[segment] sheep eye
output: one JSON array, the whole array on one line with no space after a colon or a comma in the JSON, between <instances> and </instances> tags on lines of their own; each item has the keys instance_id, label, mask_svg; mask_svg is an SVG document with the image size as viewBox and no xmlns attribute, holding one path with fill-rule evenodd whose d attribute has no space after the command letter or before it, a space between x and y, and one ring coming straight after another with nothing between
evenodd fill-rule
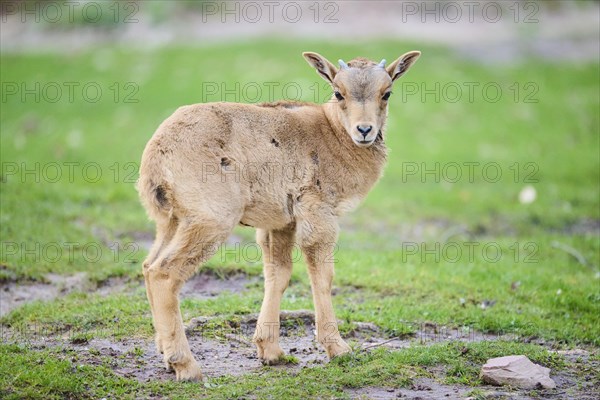
<instances>
[{"instance_id":1,"label":"sheep eye","mask_svg":"<svg viewBox=\"0 0 600 400\"><path fill-rule=\"evenodd\" d=\"M382 99L385 101L387 101L392 93L393 92L387 92L383 95Z\"/></svg>"},{"instance_id":2,"label":"sheep eye","mask_svg":"<svg viewBox=\"0 0 600 400\"><path fill-rule=\"evenodd\" d=\"M341 101L345 98L337 91L335 91L334 94L338 101Z\"/></svg>"}]
</instances>

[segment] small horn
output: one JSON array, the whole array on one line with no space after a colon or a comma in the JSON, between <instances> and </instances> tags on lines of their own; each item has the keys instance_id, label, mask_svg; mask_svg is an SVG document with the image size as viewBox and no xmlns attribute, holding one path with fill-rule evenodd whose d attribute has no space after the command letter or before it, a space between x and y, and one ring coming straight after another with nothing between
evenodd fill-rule
<instances>
[{"instance_id":1,"label":"small horn","mask_svg":"<svg viewBox=\"0 0 600 400\"><path fill-rule=\"evenodd\" d=\"M341 59L339 59L338 62L341 68L344 69L349 69L350 67Z\"/></svg>"},{"instance_id":2,"label":"small horn","mask_svg":"<svg viewBox=\"0 0 600 400\"><path fill-rule=\"evenodd\" d=\"M377 66L377 67L384 68L385 68L386 60L387 59L382 59L378 65Z\"/></svg>"}]
</instances>

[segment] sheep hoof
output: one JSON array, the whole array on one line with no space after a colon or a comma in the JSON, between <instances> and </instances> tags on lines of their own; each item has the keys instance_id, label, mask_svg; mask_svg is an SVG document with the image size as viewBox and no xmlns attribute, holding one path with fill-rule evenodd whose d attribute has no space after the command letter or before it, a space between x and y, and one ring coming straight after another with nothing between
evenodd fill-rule
<instances>
[{"instance_id":1,"label":"sheep hoof","mask_svg":"<svg viewBox=\"0 0 600 400\"><path fill-rule=\"evenodd\" d=\"M346 354L352 352L352 350L350 346L344 341L340 338L339 340L333 343L326 347L326 350L328 355L330 359Z\"/></svg>"},{"instance_id":2,"label":"sheep hoof","mask_svg":"<svg viewBox=\"0 0 600 400\"><path fill-rule=\"evenodd\" d=\"M261 350L263 352L259 351L259 358L262 364L271 366L272 365L276 365L281 363L283 358L285 354L283 350L278 346L272 349L266 348Z\"/></svg>"},{"instance_id":3,"label":"sheep hoof","mask_svg":"<svg viewBox=\"0 0 600 400\"><path fill-rule=\"evenodd\" d=\"M176 381L199 381L203 379L203 376L200 368L198 364L194 359L185 366L177 364L174 366L176 373Z\"/></svg>"}]
</instances>

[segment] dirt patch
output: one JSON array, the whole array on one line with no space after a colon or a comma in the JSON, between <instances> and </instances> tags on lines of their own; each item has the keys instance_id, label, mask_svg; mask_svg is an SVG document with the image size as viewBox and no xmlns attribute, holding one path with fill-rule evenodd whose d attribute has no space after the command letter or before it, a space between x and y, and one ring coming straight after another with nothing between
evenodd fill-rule
<instances>
[{"instance_id":1,"label":"dirt patch","mask_svg":"<svg viewBox=\"0 0 600 400\"><path fill-rule=\"evenodd\" d=\"M285 352L298 360L297 364L286 364L264 368L257 358L255 346L250 342L258 319L256 314L244 315L220 331L211 326L219 317L199 317L193 319L185 326L191 349L207 378L258 373L268 368L297 372L304 368L325 365L328 361L325 353L315 340L314 312L305 310L281 312L280 343ZM567 361L567 368L551 372L551 376L557 383L557 389L538 391L528 391L502 387L484 386L473 387L457 384L445 384L446 369L442 366L431 367L427 370L430 377L415 378L409 388L380 387L348 388L344 390L351 399L454 399L460 398L505 399L556 399L575 398L585 400L595 399L600 387L596 371L600 368L600 363L586 350L556 351ZM105 365L120 376L135 379L141 382L174 380L174 374L165 370L161 355L156 350L153 340L136 338L117 341L109 339L75 339L41 338L36 342L30 342L34 349L60 347L65 358L78 365ZM384 346L397 351L412 344L443 340L461 340L461 335L440 335L443 329L427 327L413 336L403 339L387 338L375 324L358 322L346 339L356 339L363 351L376 347ZM493 336L475 332L468 335L462 334L462 340L492 340Z\"/></svg>"},{"instance_id":2,"label":"dirt patch","mask_svg":"<svg viewBox=\"0 0 600 400\"><path fill-rule=\"evenodd\" d=\"M28 342L36 349L58 347L75 351L76 356L70 356L73 363L89 365L105 365L111 368L117 375L145 382L152 380L174 380L174 373L165 371L162 355L158 353L153 340L134 338L136 339L115 340L94 338L87 341L81 338L68 340L57 338L41 338ZM249 315L242 320L235 334L229 328L220 332L204 328L214 319L203 317L192 319L186 329L191 350L201 366L205 377L212 378L229 375L240 375L258 372L264 368L256 355L256 349L251 340L256 324L257 315ZM314 318L311 312L302 311L282 312L281 345L285 352L298 358L298 364L288 364L269 367L278 369L295 370L316 365L323 365L328 361L325 353L317 344L314 333ZM18 335L7 335L3 338L8 341L20 341Z\"/></svg>"},{"instance_id":3,"label":"dirt patch","mask_svg":"<svg viewBox=\"0 0 600 400\"><path fill-rule=\"evenodd\" d=\"M401 337L386 338L380 334L378 328L375 330L375 334L365 339L362 348L366 350L372 348L381 346L392 349L401 349L416 345L429 345L453 341L462 343L504 340L515 340L519 338L514 334L503 334L485 333L477 331L467 326L463 327L455 327L443 326L431 323L413 323L405 322L405 325L413 330L414 334L399 336ZM365 329L359 329L360 334L364 335ZM373 324L367 324L371 326L377 327ZM373 327L369 330L373 331Z\"/></svg>"},{"instance_id":4,"label":"dirt patch","mask_svg":"<svg viewBox=\"0 0 600 400\"><path fill-rule=\"evenodd\" d=\"M228 276L219 276L209 270L205 270L195 275L189 280L185 284L181 290L181 298L206 299L214 298L222 293L241 293L246 290L247 286L259 281L259 277L251 277L240 271Z\"/></svg>"},{"instance_id":5,"label":"dirt patch","mask_svg":"<svg viewBox=\"0 0 600 400\"><path fill-rule=\"evenodd\" d=\"M133 291L138 289L141 285L141 281L131 280L130 278L122 277L112 277L96 285L94 289L91 291L104 297L116 293L121 293L125 291Z\"/></svg>"},{"instance_id":6,"label":"dirt patch","mask_svg":"<svg viewBox=\"0 0 600 400\"><path fill-rule=\"evenodd\" d=\"M222 333L206 327L211 324L212 318L202 317L192 319L185 329L193 352L199 357L199 362L206 361L206 367L202 366L208 376L218 376L230 374L237 375L248 373L263 368L256 355L256 348L252 341L252 337L256 328L258 314L251 314L232 324L231 329L225 328ZM325 353L320 347L316 340L314 320L314 314L310 311L299 310L295 311L281 311L280 316L280 345L287 354L293 356L298 360L297 364L285 364L273 366L272 368L291 370L298 370L302 368L326 364L328 360Z\"/></svg>"},{"instance_id":7,"label":"dirt patch","mask_svg":"<svg viewBox=\"0 0 600 400\"><path fill-rule=\"evenodd\" d=\"M600 367L600 362L592 358L590 352L580 349L574 350L560 350L555 352L563 356L567 364L566 368L552 371L551 376L558 386L554 389L528 391L506 387L497 387L486 385L474 387L458 384L446 384L441 381L442 377L446 375L446 368L440 366L427 369L430 374L438 378L415 378L409 388L371 387L345 390L352 399L393 399L402 398L418 400L441 399L447 398L452 399L462 398L475 399L500 399L523 400L543 399L560 400L567 399L590 400L597 399L597 393L600 393L600 383L596 372Z\"/></svg>"},{"instance_id":8,"label":"dirt patch","mask_svg":"<svg viewBox=\"0 0 600 400\"><path fill-rule=\"evenodd\" d=\"M94 365L109 363L110 368L118 375L144 382L154 380L167 381L174 380L174 373L166 370L163 361L163 355L157 352L154 341L138 339L126 340L115 342L103 339L94 339L84 344L77 345L69 344L69 348L76 349L80 358L79 362ZM192 352L200 364L205 377L212 378L228 375L242 375L258 371L263 368L256 356L254 347L247 346L236 341L227 339L223 341L203 338L196 336L189 336L189 341Z\"/></svg>"},{"instance_id":9,"label":"dirt patch","mask_svg":"<svg viewBox=\"0 0 600 400\"><path fill-rule=\"evenodd\" d=\"M588 218L583 218L566 225L560 230L557 232L572 236L573 235L591 235L600 236L600 220Z\"/></svg>"},{"instance_id":10,"label":"dirt patch","mask_svg":"<svg viewBox=\"0 0 600 400\"><path fill-rule=\"evenodd\" d=\"M36 301L50 301L73 292L95 292L103 296L118 292L121 292L130 286L130 281L125 278L111 278L106 281L99 283L90 281L86 273L81 272L70 275L61 275L52 273L46 274L41 282L16 282L12 281L0 283L0 317L25 304Z\"/></svg>"},{"instance_id":11,"label":"dirt patch","mask_svg":"<svg viewBox=\"0 0 600 400\"><path fill-rule=\"evenodd\" d=\"M346 390L350 397L354 399L371 399L375 400L394 399L428 400L451 399L456 399L461 398L474 400L479 399L534 400L542 399L564 399L573 397L562 397L558 394L547 393L547 391L530 394L525 391L491 387L487 386L475 387L455 384L449 385L441 383L434 379L428 378L418 378L413 381L412 385L408 388L387 388L369 387L357 389ZM578 398L587 400L593 397L578 397Z\"/></svg>"},{"instance_id":12,"label":"dirt patch","mask_svg":"<svg viewBox=\"0 0 600 400\"><path fill-rule=\"evenodd\" d=\"M418 378L413 381L412 385L408 388L388 388L368 387L357 389L350 389L346 391L352 399L371 399L375 400L405 398L408 399L431 400L463 398L474 389L463 385L447 385L441 384L435 380L430 378Z\"/></svg>"},{"instance_id":13,"label":"dirt patch","mask_svg":"<svg viewBox=\"0 0 600 400\"><path fill-rule=\"evenodd\" d=\"M50 274L45 275L42 282L16 282L12 281L0 283L0 317L27 303L37 301L50 301L73 292L81 292L94 293L105 296L117 293L136 291L143 287L143 280L134 280L124 277L112 277L99 283L90 281L86 273L78 273L71 275ZM203 270L191 278L183 287L180 298L209 299L226 292L235 293L242 293L248 285L259 283L260 277L250 277L239 270L222 277L210 270Z\"/></svg>"},{"instance_id":14,"label":"dirt patch","mask_svg":"<svg viewBox=\"0 0 600 400\"><path fill-rule=\"evenodd\" d=\"M559 350L555 352L560 354L565 360L568 365L566 369L552 373L551 376L555 381L557 385L556 389L550 391L548 398L559 399L572 398L576 398L580 400L596 400L600 391L600 377L597 372L600 371L600 360L592 358L590 352L580 349L573 350Z\"/></svg>"},{"instance_id":15,"label":"dirt patch","mask_svg":"<svg viewBox=\"0 0 600 400\"><path fill-rule=\"evenodd\" d=\"M48 301L77 290L83 290L89 283L86 273L77 273L72 275L66 276L55 274L46 274L43 282L29 282L24 284L13 282L6 282L0 283L0 317L14 309L26 303L39 300Z\"/></svg>"},{"instance_id":16,"label":"dirt patch","mask_svg":"<svg viewBox=\"0 0 600 400\"><path fill-rule=\"evenodd\" d=\"M191 349L207 378L260 373L266 368L279 369L295 373L302 369L325 365L328 361L325 352L316 341L314 315L312 311L300 310L281 312L280 344L284 351L298 362L263 368L256 355L256 349L251 341L257 322L257 313L226 319L222 316L193 318L186 328ZM35 348L61 348L65 358L78 365L106 365L118 375L144 382L156 380L171 381L175 376L164 369L162 355L157 352L153 340L140 338L122 340L95 338L85 335L66 337L56 333L25 340L12 328L2 326L2 342L27 342ZM512 335L483 334L467 327L452 328L426 323L411 324L411 334L390 338L377 325L367 322L355 322L345 338L355 342L360 352L383 347L395 352L411 346L454 341L469 342L519 339ZM0 285L0 309L3 314L29 301L40 300L48 301L75 291L90 291L103 295L140 289L144 286L141 280L132 281L125 278L111 278L97 285L83 273L66 276L50 274L45 277L44 282L23 284L7 283ZM443 383L446 372L438 367L429 370L431 378L416 378L408 388L372 387L345 390L350 398L386 399L393 398L421 399L460 398L467 397L525 399L536 398L535 393L488 386L473 387ZM600 365L586 350L561 352L569 367L551 374L558 385L556 389L543 391L543 398L556 399L570 398L595 399L594 393L600 392L600 383L596 372ZM242 293L248 285L260 282L260 277L249 277L240 271L215 271L207 269L194 276L183 288L182 298L210 299L227 292Z\"/></svg>"},{"instance_id":17,"label":"dirt patch","mask_svg":"<svg viewBox=\"0 0 600 400\"><path fill-rule=\"evenodd\" d=\"M524 390L507 387L497 387L486 385L474 387L458 384L446 384L441 381L446 374L446 367L439 367L429 368L428 372L438 378L415 378L410 387L404 388L380 387L368 387L356 389L347 389L346 393L353 399L407 399L420 400L455 399L462 398L473 399L500 399L523 400L543 399L560 400L566 399L595 400L600 392L600 383L597 374L600 362L594 360L586 350L556 351L565 358L567 365L565 369L552 371L551 376L557 384L557 388L542 390Z\"/></svg>"}]
</instances>

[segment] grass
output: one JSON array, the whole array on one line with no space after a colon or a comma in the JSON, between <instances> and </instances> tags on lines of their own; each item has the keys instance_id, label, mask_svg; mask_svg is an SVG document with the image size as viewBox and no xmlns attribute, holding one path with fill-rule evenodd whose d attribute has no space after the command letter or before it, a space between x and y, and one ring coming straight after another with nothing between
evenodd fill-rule
<instances>
[{"instance_id":1,"label":"grass","mask_svg":"<svg viewBox=\"0 0 600 400\"><path fill-rule=\"evenodd\" d=\"M401 352L392 352L380 349L367 353L361 352L341 357L323 367L305 368L296 373L274 368L265 368L263 374L236 378L226 377L207 380L203 383L152 382L143 384L135 380L119 377L109 369L109 360L98 366L79 364L80 358L73 350L57 348L32 350L22 345L0 345L0 354L7 361L0 366L0 382L3 388L1 394L6 398L97 398L110 395L120 398L135 398L152 396L168 396L174 399L194 397L211 398L236 398L260 393L263 398L305 398L309 396L319 396L323 398L348 398L346 390L368 386L405 387L416 377L430 375L423 367L444 364L448 366L444 380L448 383L480 384L477 365L489 358L501 355L507 350L528 355L535 362L557 369L564 367L560 358L548 354L537 346L514 343L487 343L483 342L463 345L451 344L428 346L416 346Z\"/></svg>"},{"instance_id":2,"label":"grass","mask_svg":"<svg viewBox=\"0 0 600 400\"><path fill-rule=\"evenodd\" d=\"M424 56L394 89L386 139L392 152L383 178L358 210L344 218L336 260L335 307L344 334L350 332L355 321L374 322L389 336L406 335L425 322L458 328L466 326L489 333L516 333L521 337L538 338L568 347L598 347L600 293L599 286L600 244L597 229L599 219L599 97L598 64L545 63L534 59L510 66L483 66L442 49L395 42L339 44L262 41L200 48L177 47L147 51L108 47L68 55L69 62L51 54L1 56L2 83L41 89L41 96L4 93L0 112L2 160L0 230L2 243L0 281L44 281L46 273L71 274L84 271L97 283L117 276L138 280L145 250L138 246L140 234L148 236L153 228L138 202L133 184L143 147L159 123L182 104L221 100L249 100L240 95L248 83L278 82L272 99L265 89L256 101L281 99L283 85L292 81L301 88L301 100L320 101L329 93L299 55L309 48L330 57L349 59L357 55L390 59L412 48L421 48ZM455 343L420 346L393 352L381 349L342 358L323 367L305 368L297 372L268 368L258 374L210 379L206 384L142 383L115 375L107 365L79 364L71 349L1 344L0 395L9 398L79 398L168 396L172 398L257 396L262 398L345 397L345 389L369 386L405 386L418 376L428 376L430 366L444 366L446 382L478 385L478 366L491 356L522 353L547 366L562 369L562 362L542 347L511 341L466 343L466 352ZM0 319L5 326L35 326L50 329L58 335L73 331L80 342L93 337L152 337L152 328L145 294L141 289L130 293L74 293L54 300L25 304ZM184 320L200 315L215 316L215 329L261 308L261 285L254 285L242 294L224 294L209 300L183 299ZM215 275L224 277L241 270L253 276L261 274L259 259L244 259L231 247L208 262ZM312 308L308 278L300 260L283 301L283 309ZM207 84L234 88L239 81L237 95L207 95ZM87 83L102 88L98 102L87 101L81 90ZM503 89L500 98L493 103L481 90L489 82ZM536 201L527 205L519 201L519 194L527 185L536 189ZM59 100L51 103L53 82L63 89ZM252 230L239 228L235 235L251 241ZM463 94L455 103L447 100L457 85ZM66 81L79 83L70 102ZM470 102L467 82L479 83ZM441 95L423 94L439 83Z\"/></svg>"}]
</instances>

